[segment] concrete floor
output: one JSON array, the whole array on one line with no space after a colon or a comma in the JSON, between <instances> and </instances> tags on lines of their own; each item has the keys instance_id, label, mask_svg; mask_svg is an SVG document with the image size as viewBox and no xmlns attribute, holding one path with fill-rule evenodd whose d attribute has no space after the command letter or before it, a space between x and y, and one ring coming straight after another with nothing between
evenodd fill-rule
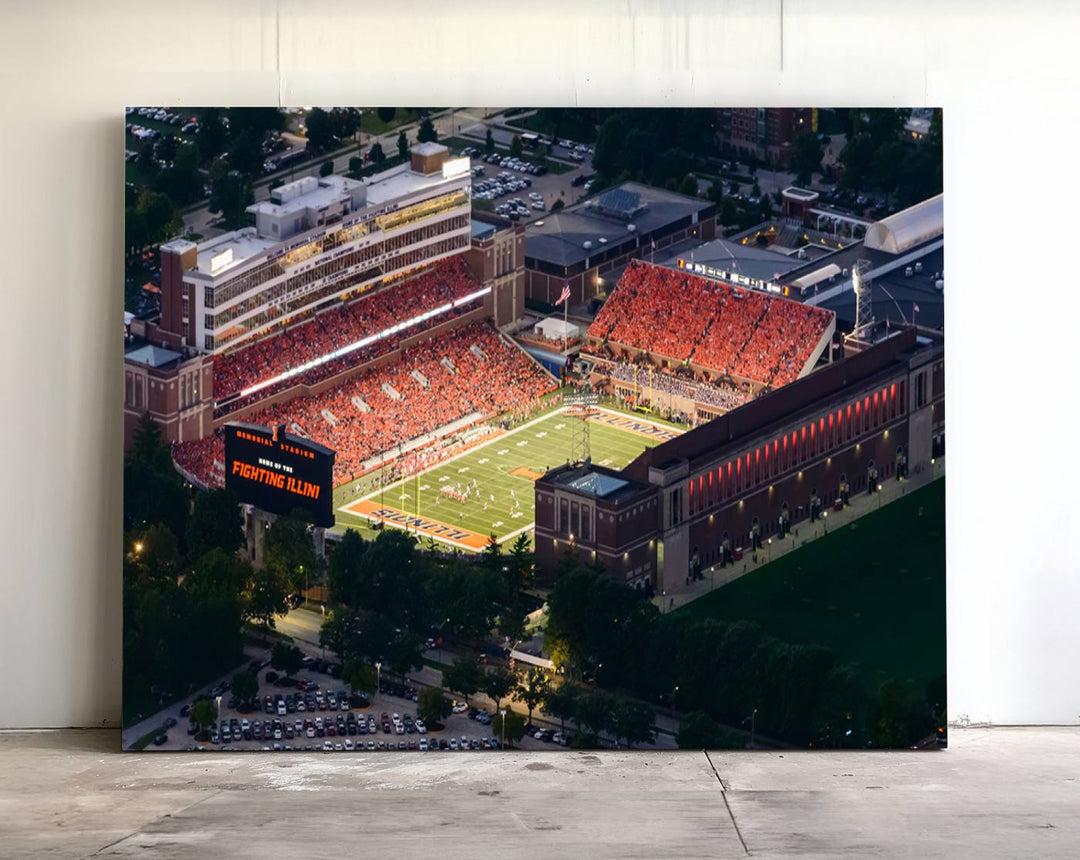
<instances>
[{"instance_id":1,"label":"concrete floor","mask_svg":"<svg viewBox=\"0 0 1080 860\"><path fill-rule=\"evenodd\" d=\"M953 729L950 750L921 753L557 753L368 755L272 754L121 754L118 730L0 732L0 857L103 857L340 858L358 856L449 860L485 856L588 858L888 857L897 858L1077 857L1080 844L1080 728Z\"/></svg>"}]
</instances>

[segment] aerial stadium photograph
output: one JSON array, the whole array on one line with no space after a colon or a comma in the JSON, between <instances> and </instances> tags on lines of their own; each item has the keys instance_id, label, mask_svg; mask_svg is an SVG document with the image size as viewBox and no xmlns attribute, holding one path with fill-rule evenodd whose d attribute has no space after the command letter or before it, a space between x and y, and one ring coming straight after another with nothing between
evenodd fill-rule
<instances>
[{"instance_id":1,"label":"aerial stadium photograph","mask_svg":"<svg viewBox=\"0 0 1080 860\"><path fill-rule=\"evenodd\" d=\"M353 752L602 749L936 749L946 746L943 112L926 108L126 108L123 450L124 750Z\"/></svg>"}]
</instances>

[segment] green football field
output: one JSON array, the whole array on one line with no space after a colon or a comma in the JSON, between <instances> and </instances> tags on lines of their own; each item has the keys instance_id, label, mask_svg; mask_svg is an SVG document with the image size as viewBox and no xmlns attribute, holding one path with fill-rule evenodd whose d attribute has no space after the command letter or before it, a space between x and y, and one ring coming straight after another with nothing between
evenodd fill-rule
<instances>
[{"instance_id":1,"label":"green football field","mask_svg":"<svg viewBox=\"0 0 1080 860\"><path fill-rule=\"evenodd\" d=\"M764 631L788 642L825 645L834 651L839 662L852 664L871 693L888 678L907 679L920 694L928 682L946 673L945 532L945 479L940 479L815 541L676 610L687 616L732 621L744 619L758 622Z\"/></svg>"},{"instance_id":2,"label":"green football field","mask_svg":"<svg viewBox=\"0 0 1080 860\"><path fill-rule=\"evenodd\" d=\"M575 423L580 436L580 418L568 416L560 410L540 417L413 477L373 490L365 479L336 488L334 496L336 531L355 528L367 533L378 520L414 531L426 544L429 538L469 551L481 549L492 533L502 542L511 542L519 532L531 529L534 519L534 481L546 471L570 459ZM591 455L594 463L620 469L645 450L678 433L673 427L612 411L600 411L600 420L589 421ZM450 496L444 488L458 495L469 494L464 502Z\"/></svg>"}]
</instances>

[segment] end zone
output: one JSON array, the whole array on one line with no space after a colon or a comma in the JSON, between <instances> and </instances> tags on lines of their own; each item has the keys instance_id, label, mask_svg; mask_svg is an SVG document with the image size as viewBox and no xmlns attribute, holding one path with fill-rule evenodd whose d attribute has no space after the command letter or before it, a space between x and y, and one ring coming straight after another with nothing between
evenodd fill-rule
<instances>
[{"instance_id":1,"label":"end zone","mask_svg":"<svg viewBox=\"0 0 1080 860\"><path fill-rule=\"evenodd\" d=\"M393 527L416 532L470 550L481 550L488 544L489 538L466 529L455 527L439 521L409 513L394 507L378 504L369 500L359 500L339 507L339 511L361 517L374 522L382 522Z\"/></svg>"}]
</instances>

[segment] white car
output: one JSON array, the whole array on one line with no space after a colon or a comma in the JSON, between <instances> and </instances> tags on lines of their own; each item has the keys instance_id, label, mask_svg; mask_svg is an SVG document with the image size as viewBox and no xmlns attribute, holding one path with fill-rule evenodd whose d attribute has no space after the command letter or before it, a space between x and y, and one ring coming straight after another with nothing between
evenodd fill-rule
<instances>
[{"instance_id":1,"label":"white car","mask_svg":"<svg viewBox=\"0 0 1080 860\"><path fill-rule=\"evenodd\" d=\"M450 750L458 750L459 748L458 740L455 738L450 738L448 745Z\"/></svg>"},{"instance_id":2,"label":"white car","mask_svg":"<svg viewBox=\"0 0 1080 860\"><path fill-rule=\"evenodd\" d=\"M452 706L452 713L457 714L462 713L468 710L468 706L464 703L454 702Z\"/></svg>"},{"instance_id":3,"label":"white car","mask_svg":"<svg viewBox=\"0 0 1080 860\"><path fill-rule=\"evenodd\" d=\"M534 192L529 192L528 196L535 201L540 201L544 198L540 193L533 191Z\"/></svg>"},{"instance_id":4,"label":"white car","mask_svg":"<svg viewBox=\"0 0 1080 860\"><path fill-rule=\"evenodd\" d=\"M418 746L419 750L423 751L427 751L429 749L428 738L420 738Z\"/></svg>"},{"instance_id":5,"label":"white car","mask_svg":"<svg viewBox=\"0 0 1080 860\"><path fill-rule=\"evenodd\" d=\"M422 735L427 733L427 729L425 724L422 720L418 719L415 722L416 731Z\"/></svg>"},{"instance_id":6,"label":"white car","mask_svg":"<svg viewBox=\"0 0 1080 860\"><path fill-rule=\"evenodd\" d=\"M541 201L535 201L531 204L533 209L539 211L543 211L546 209L545 204Z\"/></svg>"},{"instance_id":7,"label":"white car","mask_svg":"<svg viewBox=\"0 0 1080 860\"><path fill-rule=\"evenodd\" d=\"M329 740L325 740L323 746L323 751L333 751L333 743Z\"/></svg>"},{"instance_id":8,"label":"white car","mask_svg":"<svg viewBox=\"0 0 1080 860\"><path fill-rule=\"evenodd\" d=\"M350 739L346 739L343 744L345 751L354 751L354 742Z\"/></svg>"}]
</instances>

